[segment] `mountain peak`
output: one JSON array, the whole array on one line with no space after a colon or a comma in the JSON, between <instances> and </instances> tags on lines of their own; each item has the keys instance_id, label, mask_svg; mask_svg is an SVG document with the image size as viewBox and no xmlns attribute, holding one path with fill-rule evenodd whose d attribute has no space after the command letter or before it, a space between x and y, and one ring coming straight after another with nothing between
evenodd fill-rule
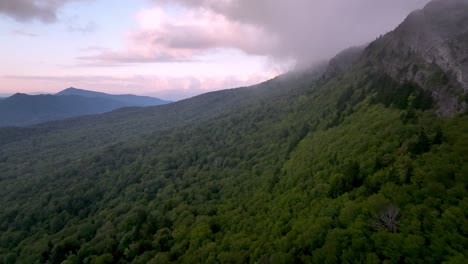
<instances>
[{"instance_id":1,"label":"mountain peak","mask_svg":"<svg viewBox=\"0 0 468 264\"><path fill-rule=\"evenodd\" d=\"M405 31L408 33L418 33L415 35L426 34L439 40L449 38L455 35L466 33L468 29L468 1L464 0L435 0L430 2L421 10L415 11L409 15L407 19L395 30L398 31ZM433 44L429 42L428 44Z\"/></svg>"},{"instance_id":2,"label":"mountain peak","mask_svg":"<svg viewBox=\"0 0 468 264\"><path fill-rule=\"evenodd\" d=\"M12 95L8 98L16 98L29 97L30 95L23 93L16 93Z\"/></svg>"},{"instance_id":3,"label":"mountain peak","mask_svg":"<svg viewBox=\"0 0 468 264\"><path fill-rule=\"evenodd\" d=\"M124 107L139 107L160 105L170 103L156 98L131 95L113 95L101 93L70 87L54 95L49 94L33 95L29 95L21 93L17 93L0 101L0 126L18 126L35 124L52 120L57 120L77 116L103 113L115 110Z\"/></svg>"},{"instance_id":4,"label":"mountain peak","mask_svg":"<svg viewBox=\"0 0 468 264\"><path fill-rule=\"evenodd\" d=\"M377 70L385 73L402 83L411 82L430 92L435 100L438 114L442 116L450 116L467 110L467 102L465 98L468 93L468 44L468 0L433 0L422 9L412 13L393 31L375 41L369 45L364 53L365 59Z\"/></svg>"},{"instance_id":5,"label":"mountain peak","mask_svg":"<svg viewBox=\"0 0 468 264\"><path fill-rule=\"evenodd\" d=\"M468 1L464 0L434 0L430 2L429 2L424 9L427 11L437 11L441 10L448 11L448 10L457 12L458 11L462 11L459 13L463 13L463 8L466 8L468 5ZM448 16L452 16L456 14L457 13L452 13Z\"/></svg>"},{"instance_id":6,"label":"mountain peak","mask_svg":"<svg viewBox=\"0 0 468 264\"><path fill-rule=\"evenodd\" d=\"M73 87L69 87L57 93L56 95L72 95L89 96L96 97L97 94L104 94L102 93L97 92L81 89Z\"/></svg>"},{"instance_id":7,"label":"mountain peak","mask_svg":"<svg viewBox=\"0 0 468 264\"><path fill-rule=\"evenodd\" d=\"M66 91L79 91L84 89L79 89L74 87L70 87L68 88L67 88L61 91L61 92Z\"/></svg>"}]
</instances>

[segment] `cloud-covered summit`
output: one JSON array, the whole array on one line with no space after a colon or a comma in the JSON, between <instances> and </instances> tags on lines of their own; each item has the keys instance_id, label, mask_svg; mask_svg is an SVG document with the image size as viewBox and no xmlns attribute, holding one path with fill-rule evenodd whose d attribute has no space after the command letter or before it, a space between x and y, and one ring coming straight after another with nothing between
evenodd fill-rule
<instances>
[{"instance_id":1,"label":"cloud-covered summit","mask_svg":"<svg viewBox=\"0 0 468 264\"><path fill-rule=\"evenodd\" d=\"M126 49L80 57L83 59L110 63L161 62L185 62L208 53L215 49L238 49L250 55L258 55L280 60L291 59L296 61L310 63L330 58L338 52L350 46L361 45L394 28L413 10L423 7L430 0L254 0L146 0L154 4L153 8L142 10L136 17L141 26L126 34L127 44ZM38 20L47 23L56 21L58 10L68 2L89 0L0 0L0 12L19 21ZM177 14L167 12L167 6L179 7Z\"/></svg>"},{"instance_id":2,"label":"cloud-covered summit","mask_svg":"<svg viewBox=\"0 0 468 264\"><path fill-rule=\"evenodd\" d=\"M393 29L412 11L423 7L430 0L119 0L0 0L0 20L5 31L2 57L5 62L0 68L4 76L17 76L64 77L59 79L45 80L0 77L4 91L51 89L62 86L72 86L65 80L71 75L76 76L71 80L79 82L78 76L89 81L86 85L112 92L118 84L125 83L118 89L145 89L145 93L175 88L183 94L188 90L199 90L228 88L237 85L251 84L255 80L261 81L291 69L294 63L305 66L331 58L340 51L349 47L364 44ZM106 76L110 78L86 78L90 76ZM152 76L147 78L137 78L133 76ZM115 76L124 79L115 81Z\"/></svg>"},{"instance_id":3,"label":"cloud-covered summit","mask_svg":"<svg viewBox=\"0 0 468 264\"><path fill-rule=\"evenodd\" d=\"M246 52L261 55L266 51L271 57L280 59L291 58L301 61L311 62L329 58L341 50L354 45L361 45L394 28L412 11L423 7L429 0L291 0L287 1L281 0L176 0L152 0L156 5L177 3L188 8L202 12L208 10L225 18L230 23L252 28L263 33L257 36L255 49L245 49L242 42L251 42L255 36L243 35L236 36L239 41L238 48ZM190 38L193 32L186 32L186 37Z\"/></svg>"}]
</instances>

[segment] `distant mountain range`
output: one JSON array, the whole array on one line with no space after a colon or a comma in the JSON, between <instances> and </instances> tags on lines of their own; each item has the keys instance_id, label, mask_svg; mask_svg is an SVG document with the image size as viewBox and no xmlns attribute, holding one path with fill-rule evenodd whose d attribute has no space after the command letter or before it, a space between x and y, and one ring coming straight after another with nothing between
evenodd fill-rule
<instances>
[{"instance_id":1,"label":"distant mountain range","mask_svg":"<svg viewBox=\"0 0 468 264\"><path fill-rule=\"evenodd\" d=\"M139 107L160 105L170 103L170 101L160 100L162 99L152 97L144 96L140 96L129 94L119 95L115 95L98 92L90 91L71 87L60 92L55 95L66 96L72 95L85 97L90 98L98 98L107 99L119 102L127 106L141 106Z\"/></svg>"},{"instance_id":2,"label":"distant mountain range","mask_svg":"<svg viewBox=\"0 0 468 264\"><path fill-rule=\"evenodd\" d=\"M124 107L141 107L161 105L166 104L171 102L151 97L126 94L127 95L114 95L103 93L90 91L71 87L53 95L30 95L18 93L6 98L0 98L0 126L23 126L84 115L99 114L107 112Z\"/></svg>"}]
</instances>

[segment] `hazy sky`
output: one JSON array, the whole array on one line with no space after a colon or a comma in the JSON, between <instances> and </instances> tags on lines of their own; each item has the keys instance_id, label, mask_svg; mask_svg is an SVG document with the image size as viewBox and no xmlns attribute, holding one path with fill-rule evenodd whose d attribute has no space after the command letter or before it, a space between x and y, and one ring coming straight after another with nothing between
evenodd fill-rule
<instances>
[{"instance_id":1,"label":"hazy sky","mask_svg":"<svg viewBox=\"0 0 468 264\"><path fill-rule=\"evenodd\" d=\"M207 91L253 84L270 78L299 64L307 64L327 59L347 47L366 43L397 26L413 10L422 8L429 0L93 0L0 0L0 94L46 92L55 92L71 86L110 93L128 93L158 96L167 99L180 99Z\"/></svg>"}]
</instances>

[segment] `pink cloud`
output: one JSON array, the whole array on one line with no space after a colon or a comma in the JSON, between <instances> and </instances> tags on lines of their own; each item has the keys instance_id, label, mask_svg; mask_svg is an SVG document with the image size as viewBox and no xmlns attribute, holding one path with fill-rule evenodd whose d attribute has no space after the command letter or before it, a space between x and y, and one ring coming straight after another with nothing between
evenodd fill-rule
<instances>
[{"instance_id":1,"label":"pink cloud","mask_svg":"<svg viewBox=\"0 0 468 264\"><path fill-rule=\"evenodd\" d=\"M265 34L260 28L229 20L224 16L207 9L186 9L177 15L168 15L163 8L157 7L143 10L135 16L140 27L126 34L127 45L123 51L107 51L89 56L82 56L78 59L97 62L118 63L141 63L195 61L207 54L214 49L236 49L241 50L248 54L265 55L273 48L275 40ZM264 43L270 43L270 47L266 47Z\"/></svg>"},{"instance_id":2,"label":"pink cloud","mask_svg":"<svg viewBox=\"0 0 468 264\"><path fill-rule=\"evenodd\" d=\"M182 77L150 76L142 76L138 75L126 77L98 76L83 76L79 75L73 76L6 76L0 77L0 87L9 87L9 90L1 89L0 93L14 93L18 91L29 93L34 93L40 91L48 91L51 93L57 92L67 87L76 87L104 92L117 94L128 93L144 95L150 95L172 100L178 100L186 98L211 91L252 85L272 78L276 76L276 71L262 74L254 74L247 76L194 77L188 76ZM28 90L24 89L28 86Z\"/></svg>"},{"instance_id":3,"label":"pink cloud","mask_svg":"<svg viewBox=\"0 0 468 264\"><path fill-rule=\"evenodd\" d=\"M268 55L278 60L293 59L304 66L316 62L329 59L342 50L351 46L362 45L373 40L378 36L396 27L412 11L422 7L431 0L150 0L157 5L181 6L193 10L208 10L224 17L232 24L240 23L244 26L260 29L264 34L271 37L265 39L259 35L257 49L265 49ZM274 45L270 46L270 40L272 35L275 40ZM248 35L237 35L238 38L248 37Z\"/></svg>"}]
</instances>

